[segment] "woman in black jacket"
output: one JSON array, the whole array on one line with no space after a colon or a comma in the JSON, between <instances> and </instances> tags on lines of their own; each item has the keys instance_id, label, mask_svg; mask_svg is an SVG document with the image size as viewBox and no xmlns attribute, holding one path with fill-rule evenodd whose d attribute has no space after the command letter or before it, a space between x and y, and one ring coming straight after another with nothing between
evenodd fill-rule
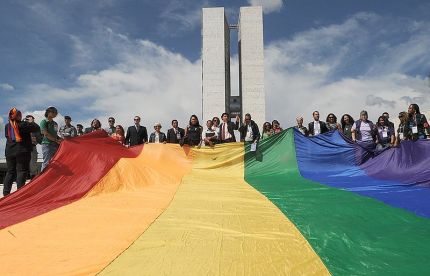
<instances>
[{"instance_id":1,"label":"woman in black jacket","mask_svg":"<svg viewBox=\"0 0 430 276\"><path fill-rule=\"evenodd\" d=\"M5 128L5 136L7 140L5 150L5 154L7 166L7 172L4 181L3 195L5 196L9 194L11 190L13 181L16 179L18 189L24 186L29 169L29 165L31 157L32 146L33 147L30 133L39 131L39 126L33 122L33 123L22 121L22 115L20 111L15 108L12 108L9 113L9 121Z\"/></svg>"}]
</instances>

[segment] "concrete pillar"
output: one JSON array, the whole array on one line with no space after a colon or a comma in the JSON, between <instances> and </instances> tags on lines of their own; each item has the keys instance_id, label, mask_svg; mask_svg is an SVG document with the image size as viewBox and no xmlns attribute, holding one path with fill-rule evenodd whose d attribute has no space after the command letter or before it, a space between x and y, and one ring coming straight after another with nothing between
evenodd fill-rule
<instances>
[{"instance_id":1,"label":"concrete pillar","mask_svg":"<svg viewBox=\"0 0 430 276\"><path fill-rule=\"evenodd\" d=\"M239 41L239 88L242 101L242 116L249 112L252 116L252 119L257 123L261 132L261 128L266 119L265 112L264 70L264 53L263 30L263 20L262 7L241 7L240 11L238 29L239 27L239 33L238 37Z\"/></svg>"},{"instance_id":2,"label":"concrete pillar","mask_svg":"<svg viewBox=\"0 0 430 276\"><path fill-rule=\"evenodd\" d=\"M201 123L216 116L220 116L224 112L229 112L230 90L230 33L228 23L225 15L224 8L203 8L202 25L202 110L203 118L200 118Z\"/></svg>"}]
</instances>

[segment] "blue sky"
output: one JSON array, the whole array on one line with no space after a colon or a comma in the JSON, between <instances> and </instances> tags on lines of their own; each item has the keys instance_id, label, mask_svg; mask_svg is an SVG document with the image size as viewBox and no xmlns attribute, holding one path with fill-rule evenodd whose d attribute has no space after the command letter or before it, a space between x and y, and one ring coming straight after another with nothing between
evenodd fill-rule
<instances>
[{"instance_id":1,"label":"blue sky","mask_svg":"<svg viewBox=\"0 0 430 276\"><path fill-rule=\"evenodd\" d=\"M229 22L236 23L239 6L264 4L265 71L268 120L278 118L284 126L292 124L296 116L301 115L309 121L311 111L318 108L323 114L332 111L337 114L349 112L354 116L362 109L368 109L374 117L386 110L392 113L405 109L408 103L416 101L426 110L430 110L430 96L428 76L430 72L430 2L423 1L382 0L378 1L306 0L289 1L275 0L214 1L164 0L160 1L140 0L49 1L27 0L0 0L0 104L1 124L5 122L9 108L15 105L25 113L33 113L39 116L48 105L56 105L62 115L71 115L74 123L87 123L94 117L102 118L102 123L112 114L122 125L129 125L134 114L140 114L146 126L160 120L166 129L171 119L177 117L184 124L191 113L200 113L200 89L201 7L225 6ZM233 56L232 70L237 72L237 60ZM233 43L232 52L238 51Z\"/></svg>"}]
</instances>

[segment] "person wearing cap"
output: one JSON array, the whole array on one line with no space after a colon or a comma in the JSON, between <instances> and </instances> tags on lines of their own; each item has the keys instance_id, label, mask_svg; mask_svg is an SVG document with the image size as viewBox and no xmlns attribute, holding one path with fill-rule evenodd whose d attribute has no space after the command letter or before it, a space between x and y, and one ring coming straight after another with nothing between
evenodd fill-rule
<instances>
[{"instance_id":1,"label":"person wearing cap","mask_svg":"<svg viewBox=\"0 0 430 276\"><path fill-rule=\"evenodd\" d=\"M115 133L116 133L115 120L115 118L111 117L109 117L108 120L108 126L105 130L108 134L110 136Z\"/></svg>"},{"instance_id":2,"label":"person wearing cap","mask_svg":"<svg viewBox=\"0 0 430 276\"><path fill-rule=\"evenodd\" d=\"M77 131L76 129L71 123L72 120L70 116L66 116L64 117L65 121L65 125L62 126L59 131L59 136L63 138L64 139L69 139L77 136Z\"/></svg>"},{"instance_id":3,"label":"person wearing cap","mask_svg":"<svg viewBox=\"0 0 430 276\"><path fill-rule=\"evenodd\" d=\"M160 123L156 123L155 125L154 123L154 132L150 134L149 143L166 143L166 137L165 133L161 132L161 129L162 127Z\"/></svg>"},{"instance_id":4,"label":"person wearing cap","mask_svg":"<svg viewBox=\"0 0 430 276\"><path fill-rule=\"evenodd\" d=\"M38 132L34 132L30 133L33 147L32 148L30 164L29 170L31 179L35 177L38 174L39 170L37 163L38 154L37 149L37 144L40 144L42 140L42 136L39 130ZM25 121L30 123L34 123L34 116L30 115L26 115Z\"/></svg>"},{"instance_id":5,"label":"person wearing cap","mask_svg":"<svg viewBox=\"0 0 430 276\"><path fill-rule=\"evenodd\" d=\"M31 132L39 132L39 127L35 122L22 121L22 115L20 111L13 107L9 112L8 117L9 122L5 126L5 135L6 141L5 152L7 171L4 181L3 194L5 196L9 194L11 190L13 181L16 179L17 187L19 189L24 186L27 176L29 172L29 168L33 146L31 136Z\"/></svg>"},{"instance_id":6,"label":"person wearing cap","mask_svg":"<svg viewBox=\"0 0 430 276\"><path fill-rule=\"evenodd\" d=\"M46 109L45 114L45 119L42 120L40 124L40 129L43 136L41 144L42 144L42 150L43 160L41 170L42 171L47 167L50 161L58 149L59 145L63 139L57 135L58 131L58 124L54 120L58 113L57 109L51 106Z\"/></svg>"}]
</instances>

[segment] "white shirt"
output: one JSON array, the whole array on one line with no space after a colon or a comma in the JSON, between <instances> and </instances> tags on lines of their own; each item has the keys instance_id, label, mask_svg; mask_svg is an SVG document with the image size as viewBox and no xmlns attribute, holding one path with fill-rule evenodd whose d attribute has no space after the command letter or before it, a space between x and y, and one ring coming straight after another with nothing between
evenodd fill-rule
<instances>
[{"instance_id":1,"label":"white shirt","mask_svg":"<svg viewBox=\"0 0 430 276\"><path fill-rule=\"evenodd\" d=\"M366 122L361 121L360 128L361 137L360 141L372 141L373 139L371 132L370 124ZM352 125L351 131L355 131L356 129L356 124L354 121L353 127Z\"/></svg>"},{"instance_id":2,"label":"white shirt","mask_svg":"<svg viewBox=\"0 0 430 276\"><path fill-rule=\"evenodd\" d=\"M315 136L320 134L321 132L320 126L320 122L318 121L314 121L314 134Z\"/></svg>"},{"instance_id":3,"label":"white shirt","mask_svg":"<svg viewBox=\"0 0 430 276\"><path fill-rule=\"evenodd\" d=\"M155 142L156 143L160 143L159 135L160 134L156 132L155 135L154 143Z\"/></svg>"},{"instance_id":4,"label":"white shirt","mask_svg":"<svg viewBox=\"0 0 430 276\"><path fill-rule=\"evenodd\" d=\"M248 124L247 128L247 132L245 137L245 141L250 142L248 141L253 141L253 135L252 128L250 124Z\"/></svg>"},{"instance_id":5,"label":"white shirt","mask_svg":"<svg viewBox=\"0 0 430 276\"><path fill-rule=\"evenodd\" d=\"M231 134L228 131L228 124L223 122L220 126L221 127L221 131L224 131L224 139L226 140L232 138ZM223 136L221 133L221 137ZM225 124L225 128L224 126Z\"/></svg>"}]
</instances>

